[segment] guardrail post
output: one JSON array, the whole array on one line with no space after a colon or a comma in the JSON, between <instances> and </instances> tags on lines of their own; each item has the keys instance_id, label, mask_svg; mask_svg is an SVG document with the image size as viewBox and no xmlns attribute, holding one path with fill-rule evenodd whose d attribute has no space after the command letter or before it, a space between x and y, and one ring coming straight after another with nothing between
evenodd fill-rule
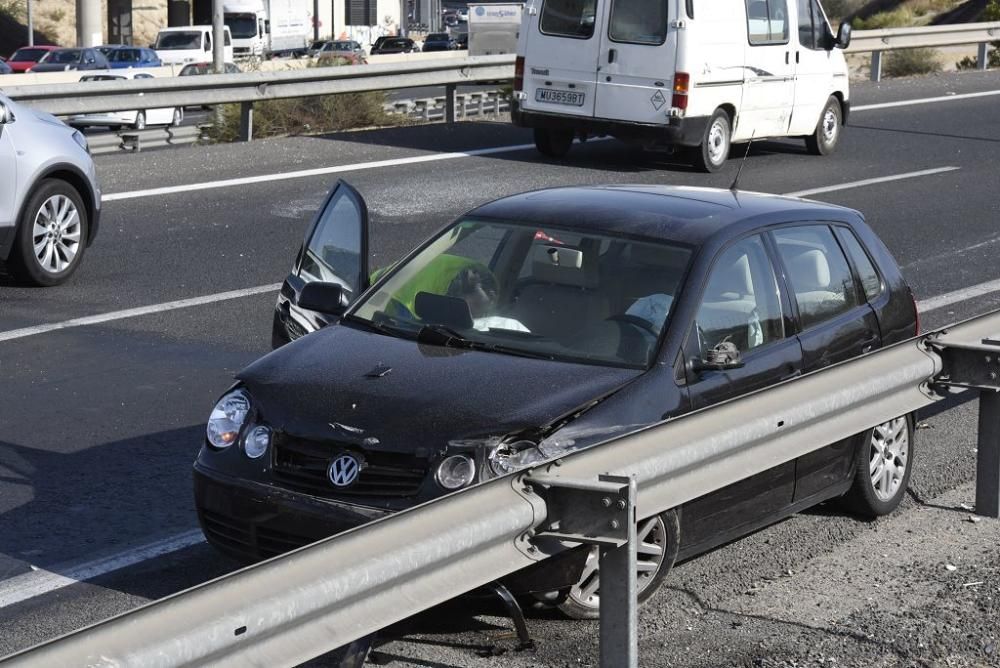
<instances>
[{"instance_id":1,"label":"guardrail post","mask_svg":"<svg viewBox=\"0 0 1000 668\"><path fill-rule=\"evenodd\" d=\"M455 84L446 84L445 107L445 119L448 124L452 124L455 123L456 86Z\"/></svg>"},{"instance_id":2,"label":"guardrail post","mask_svg":"<svg viewBox=\"0 0 1000 668\"><path fill-rule=\"evenodd\" d=\"M600 592L599 616L600 620L600 664L602 668L638 668L637 615L637 531L635 502L637 491L636 480L632 478L628 481L627 494L616 502L625 505L624 513L627 518L627 541L622 545L601 545L599 554Z\"/></svg>"},{"instance_id":3,"label":"guardrail post","mask_svg":"<svg viewBox=\"0 0 1000 668\"><path fill-rule=\"evenodd\" d=\"M253 102L242 102L240 106L239 140L244 142L252 140L253 124Z\"/></svg>"},{"instance_id":4,"label":"guardrail post","mask_svg":"<svg viewBox=\"0 0 1000 668\"><path fill-rule=\"evenodd\" d=\"M977 69L982 70L986 70L988 65L988 58L987 54L989 46L989 42L981 42L978 44L977 61Z\"/></svg>"},{"instance_id":5,"label":"guardrail post","mask_svg":"<svg viewBox=\"0 0 1000 668\"><path fill-rule=\"evenodd\" d=\"M870 80L874 82L879 82L881 78L882 66L882 51L873 51L871 57L871 69Z\"/></svg>"},{"instance_id":6,"label":"guardrail post","mask_svg":"<svg viewBox=\"0 0 1000 668\"><path fill-rule=\"evenodd\" d=\"M975 513L979 515L994 518L1000 517L1000 392L985 390L980 393L979 406Z\"/></svg>"}]
</instances>

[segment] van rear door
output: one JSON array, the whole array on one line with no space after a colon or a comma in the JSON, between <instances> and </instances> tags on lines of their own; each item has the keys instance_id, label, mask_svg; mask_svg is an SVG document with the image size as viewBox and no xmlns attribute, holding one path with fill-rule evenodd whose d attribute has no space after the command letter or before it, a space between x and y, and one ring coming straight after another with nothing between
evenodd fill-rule
<instances>
[{"instance_id":1,"label":"van rear door","mask_svg":"<svg viewBox=\"0 0 1000 668\"><path fill-rule=\"evenodd\" d=\"M670 107L673 79L677 54L677 30L669 27L669 22L680 17L668 15L669 0L611 0L601 35L601 43L598 66L595 117L620 121L650 124L666 124L666 110Z\"/></svg>"},{"instance_id":2,"label":"van rear door","mask_svg":"<svg viewBox=\"0 0 1000 668\"><path fill-rule=\"evenodd\" d=\"M598 55L602 38L597 33L606 0L533 0L542 7L540 11L535 11L536 3L525 9L524 77L523 90L527 98L523 103L523 108L533 111L592 117L594 110Z\"/></svg>"}]
</instances>

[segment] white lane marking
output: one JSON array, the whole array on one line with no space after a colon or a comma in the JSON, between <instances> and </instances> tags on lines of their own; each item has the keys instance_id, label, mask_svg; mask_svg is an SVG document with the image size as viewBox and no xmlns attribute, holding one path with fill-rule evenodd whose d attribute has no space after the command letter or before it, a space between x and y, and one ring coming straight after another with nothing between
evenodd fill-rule
<instances>
[{"instance_id":1,"label":"white lane marking","mask_svg":"<svg viewBox=\"0 0 1000 668\"><path fill-rule=\"evenodd\" d=\"M129 550L115 555L63 568L55 568L51 571L33 567L32 571L14 577L0 583L0 608L5 607L84 581L204 542L205 538L200 530L193 530Z\"/></svg>"},{"instance_id":2,"label":"white lane marking","mask_svg":"<svg viewBox=\"0 0 1000 668\"><path fill-rule=\"evenodd\" d=\"M824 187L784 193L785 196L796 197L805 197L817 194L849 189L883 183L937 174L959 170L957 166L942 167L894 175L873 178L839 184Z\"/></svg>"},{"instance_id":3,"label":"white lane marking","mask_svg":"<svg viewBox=\"0 0 1000 668\"><path fill-rule=\"evenodd\" d=\"M916 105L936 103L1000 95L1000 90L987 91L970 93L949 95L929 98L915 99L855 106L851 106L851 112L891 108Z\"/></svg>"},{"instance_id":4,"label":"white lane marking","mask_svg":"<svg viewBox=\"0 0 1000 668\"><path fill-rule=\"evenodd\" d=\"M109 202L169 194L190 192L236 186L310 177L355 171L368 170L394 166L415 164L519 151L534 148L534 144L521 144L472 150L461 152L438 153L377 161L340 165L295 171L172 186L125 192L106 194L102 196L102 202Z\"/></svg>"},{"instance_id":5,"label":"white lane marking","mask_svg":"<svg viewBox=\"0 0 1000 668\"><path fill-rule=\"evenodd\" d=\"M922 300L917 303L918 308L918 312L923 313L942 308L957 303L999 291L1000 291L1000 279L998 279L971 286Z\"/></svg>"},{"instance_id":6,"label":"white lane marking","mask_svg":"<svg viewBox=\"0 0 1000 668\"><path fill-rule=\"evenodd\" d=\"M202 305L275 291L281 288L280 283L266 285L236 290L180 300L77 318L65 321L0 332L0 342L22 338L58 330L104 323L111 321L137 317L161 312Z\"/></svg>"}]
</instances>

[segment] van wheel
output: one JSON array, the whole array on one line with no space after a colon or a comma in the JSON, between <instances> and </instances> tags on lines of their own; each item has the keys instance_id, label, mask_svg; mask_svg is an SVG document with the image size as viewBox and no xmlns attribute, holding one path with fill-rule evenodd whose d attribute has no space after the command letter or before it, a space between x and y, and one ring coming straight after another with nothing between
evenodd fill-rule
<instances>
[{"instance_id":1,"label":"van wheel","mask_svg":"<svg viewBox=\"0 0 1000 668\"><path fill-rule=\"evenodd\" d=\"M80 195L70 184L57 179L47 179L42 181L28 200L20 219L10 266L14 276L23 282L36 286L53 286L64 282L76 271L84 253L88 231L87 213Z\"/></svg>"},{"instance_id":2,"label":"van wheel","mask_svg":"<svg viewBox=\"0 0 1000 668\"><path fill-rule=\"evenodd\" d=\"M841 501L847 509L864 517L873 518L891 513L899 505L906 491L913 466L914 451L913 424L912 416L908 415L893 419L870 430L861 438L855 456L854 483Z\"/></svg>"},{"instance_id":3,"label":"van wheel","mask_svg":"<svg viewBox=\"0 0 1000 668\"><path fill-rule=\"evenodd\" d=\"M637 597L640 604L645 602L659 589L674 563L678 554L680 533L679 515L676 510L670 510L659 515L639 521L637 528L638 548ZM558 609L573 619L595 619L599 617L600 594L599 547L593 546L590 550L583 572L578 583L572 586L557 605Z\"/></svg>"},{"instance_id":4,"label":"van wheel","mask_svg":"<svg viewBox=\"0 0 1000 668\"><path fill-rule=\"evenodd\" d=\"M834 151L839 141L842 127L842 110L838 99L834 96L830 96L827 101L815 130L813 134L805 137L806 146L809 153L815 155L828 155Z\"/></svg>"},{"instance_id":5,"label":"van wheel","mask_svg":"<svg viewBox=\"0 0 1000 668\"><path fill-rule=\"evenodd\" d=\"M145 129L146 125L146 117L144 111L138 111L135 120L132 126L133 129L137 130L141 130Z\"/></svg>"},{"instance_id":6,"label":"van wheel","mask_svg":"<svg viewBox=\"0 0 1000 668\"><path fill-rule=\"evenodd\" d=\"M554 130L542 128L534 128L534 139L537 150L545 156L553 158L563 158L568 152L572 144L574 137L574 132L571 130Z\"/></svg>"},{"instance_id":7,"label":"van wheel","mask_svg":"<svg viewBox=\"0 0 1000 668\"><path fill-rule=\"evenodd\" d=\"M731 136L731 124L728 114L721 109L717 109L712 116L708 124L701 144L695 149L692 160L693 166L702 171L712 173L720 170L728 158Z\"/></svg>"}]
</instances>

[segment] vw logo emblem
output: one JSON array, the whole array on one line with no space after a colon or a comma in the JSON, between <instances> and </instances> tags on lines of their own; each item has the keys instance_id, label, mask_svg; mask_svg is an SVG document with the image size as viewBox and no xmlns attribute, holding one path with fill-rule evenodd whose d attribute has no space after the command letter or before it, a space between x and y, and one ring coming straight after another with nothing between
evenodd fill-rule
<instances>
[{"instance_id":1,"label":"vw logo emblem","mask_svg":"<svg viewBox=\"0 0 1000 668\"><path fill-rule=\"evenodd\" d=\"M339 487L347 487L355 482L360 472L361 466L358 458L350 454L344 454L334 459L329 466L327 473L329 479L334 486Z\"/></svg>"}]
</instances>

